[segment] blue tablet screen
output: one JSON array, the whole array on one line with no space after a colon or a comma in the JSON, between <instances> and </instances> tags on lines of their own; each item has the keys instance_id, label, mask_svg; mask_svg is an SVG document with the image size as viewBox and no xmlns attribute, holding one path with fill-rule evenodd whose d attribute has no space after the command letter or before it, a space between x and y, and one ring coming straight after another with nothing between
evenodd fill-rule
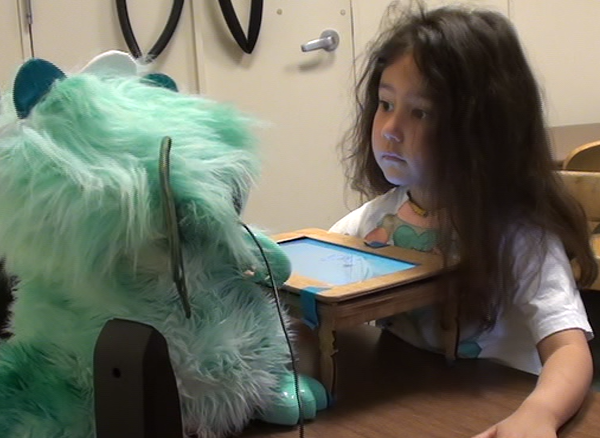
<instances>
[{"instance_id":1,"label":"blue tablet screen","mask_svg":"<svg viewBox=\"0 0 600 438\"><path fill-rule=\"evenodd\" d=\"M310 278L336 286L341 286L408 269L414 267L414 264L338 245L309 238L302 238L281 243L280 246L290 259L292 264L292 269L295 274Z\"/></svg>"}]
</instances>

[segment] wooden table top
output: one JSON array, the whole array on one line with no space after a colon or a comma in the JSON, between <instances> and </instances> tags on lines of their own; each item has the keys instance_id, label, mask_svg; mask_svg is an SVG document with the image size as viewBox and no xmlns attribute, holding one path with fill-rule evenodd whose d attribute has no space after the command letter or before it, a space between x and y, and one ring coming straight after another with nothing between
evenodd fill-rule
<instances>
[{"instance_id":1,"label":"wooden table top","mask_svg":"<svg viewBox=\"0 0 600 438\"><path fill-rule=\"evenodd\" d=\"M363 325L357 328L338 332L338 394L336 404L326 411L320 412L315 420L305 423L304 438L396 438L401 437L454 438L470 438L513 412L534 387L537 377L484 360L461 360L452 366L447 366L443 356L419 350L372 326ZM600 436L600 394L591 391L582 409L561 431L559 438L595 438ZM241 437L282 438L300 437L298 429L274 426L256 422L247 428Z\"/></svg>"}]
</instances>

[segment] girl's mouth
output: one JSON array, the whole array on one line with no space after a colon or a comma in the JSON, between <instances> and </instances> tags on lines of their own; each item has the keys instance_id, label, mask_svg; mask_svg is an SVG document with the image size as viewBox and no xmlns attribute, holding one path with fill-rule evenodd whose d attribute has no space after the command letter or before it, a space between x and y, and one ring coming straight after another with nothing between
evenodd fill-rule
<instances>
[{"instance_id":1,"label":"girl's mouth","mask_svg":"<svg viewBox=\"0 0 600 438\"><path fill-rule=\"evenodd\" d=\"M382 159L385 160L393 161L397 162L401 162L405 161L404 159L397 155L395 154L385 153L383 154L382 155Z\"/></svg>"}]
</instances>

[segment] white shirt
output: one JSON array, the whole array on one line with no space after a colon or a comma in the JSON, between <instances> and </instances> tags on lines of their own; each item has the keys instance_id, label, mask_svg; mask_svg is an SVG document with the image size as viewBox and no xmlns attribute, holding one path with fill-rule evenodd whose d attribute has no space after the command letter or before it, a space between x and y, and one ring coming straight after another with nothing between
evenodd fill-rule
<instances>
[{"instance_id":1,"label":"white shirt","mask_svg":"<svg viewBox=\"0 0 600 438\"><path fill-rule=\"evenodd\" d=\"M576 328L583 330L589 340L593 335L579 292L576 287L571 267L561 241L555 236L541 237L541 233L532 228L518 232L515 240L514 251L516 255L515 276L518 280L518 289L501 309L494 328L485 332L462 327L458 352L458 357L489 358L514 368L536 374L541 371L541 363L536 347L539 342L551 334L564 330ZM355 209L331 227L330 231L363 238L376 227L386 214L395 214L407 198L405 188L397 187ZM443 344L439 336L438 323L432 308L424 308L392 317L380 322L386 329L417 347L442 352ZM531 252L524 251L532 245L542 248L538 256L531 256Z\"/></svg>"}]
</instances>

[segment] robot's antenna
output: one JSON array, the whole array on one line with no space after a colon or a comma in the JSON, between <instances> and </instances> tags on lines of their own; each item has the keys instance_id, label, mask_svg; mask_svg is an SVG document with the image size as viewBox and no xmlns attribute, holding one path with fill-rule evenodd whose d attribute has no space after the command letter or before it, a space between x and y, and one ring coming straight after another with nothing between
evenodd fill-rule
<instances>
[{"instance_id":1,"label":"robot's antenna","mask_svg":"<svg viewBox=\"0 0 600 438\"><path fill-rule=\"evenodd\" d=\"M176 286L184 308L185 314L188 319L191 317L191 310L185 277L180 235L179 230L178 221L173 194L170 183L170 152L172 141L170 137L164 137L161 143L159 162L159 170L161 189L163 210L171 256L171 265L173 280Z\"/></svg>"}]
</instances>

